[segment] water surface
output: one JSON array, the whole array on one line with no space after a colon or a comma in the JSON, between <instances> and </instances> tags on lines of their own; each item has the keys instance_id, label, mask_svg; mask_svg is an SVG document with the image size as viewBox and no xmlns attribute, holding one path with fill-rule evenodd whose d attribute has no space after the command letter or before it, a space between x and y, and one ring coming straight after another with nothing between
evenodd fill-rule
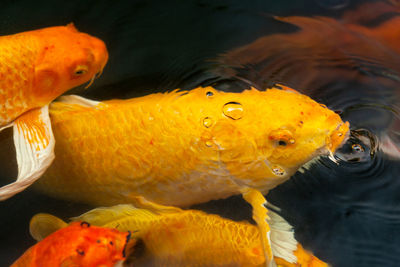
<instances>
[{"instance_id":1,"label":"water surface","mask_svg":"<svg viewBox=\"0 0 400 267\"><path fill-rule=\"evenodd\" d=\"M400 88L400 7L396 1L313 0L303 1L213 1L209 0L187 1L117 1L112 4L108 1L62 1L4 1L0 10L0 33L4 35L54 25L64 25L73 21L78 29L99 37L106 42L110 55L110 60L101 78L88 90L76 89L76 93L95 99L126 98L179 88L189 89L202 85L212 85L224 91L241 91L251 85L261 90L276 83L286 84L339 112L343 119L350 121L352 136L336 156L336 163L327 158L321 158L303 168L287 182L270 192L268 200L279 207L285 218L295 227L297 239L323 260L335 266L397 266L400 259L400 136L399 106ZM88 210L89 206L52 199L28 190L0 204L1 217L0 246L0 266L7 266L34 243L28 232L29 219L38 212L48 212L66 219ZM216 201L195 207L238 220L250 219L250 207L238 196L226 200ZM15 164L9 131L0 137L2 177L15 177Z\"/></svg>"}]
</instances>

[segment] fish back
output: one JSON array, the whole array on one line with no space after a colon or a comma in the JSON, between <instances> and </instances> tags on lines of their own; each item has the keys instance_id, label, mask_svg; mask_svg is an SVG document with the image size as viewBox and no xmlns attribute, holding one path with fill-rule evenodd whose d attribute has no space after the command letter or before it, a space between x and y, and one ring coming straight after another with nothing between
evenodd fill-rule
<instances>
[{"instance_id":1,"label":"fish back","mask_svg":"<svg viewBox=\"0 0 400 267\"><path fill-rule=\"evenodd\" d=\"M0 37L0 126L3 126L11 121L30 108L30 93L34 80L34 64L38 54L37 53L38 41L36 38L23 34L15 34L17 35L5 36Z\"/></svg>"}]
</instances>

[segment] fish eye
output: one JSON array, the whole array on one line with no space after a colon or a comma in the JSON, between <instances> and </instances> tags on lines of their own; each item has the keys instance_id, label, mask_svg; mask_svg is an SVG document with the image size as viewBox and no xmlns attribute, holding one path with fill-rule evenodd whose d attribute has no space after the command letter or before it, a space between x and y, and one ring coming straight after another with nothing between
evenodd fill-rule
<instances>
[{"instance_id":1,"label":"fish eye","mask_svg":"<svg viewBox=\"0 0 400 267\"><path fill-rule=\"evenodd\" d=\"M87 222L84 222L84 221L80 223L80 226L83 228L89 228L90 226L91 225Z\"/></svg>"},{"instance_id":2,"label":"fish eye","mask_svg":"<svg viewBox=\"0 0 400 267\"><path fill-rule=\"evenodd\" d=\"M279 140L278 143L279 146L286 146L287 144L287 142L283 140Z\"/></svg>"},{"instance_id":3,"label":"fish eye","mask_svg":"<svg viewBox=\"0 0 400 267\"><path fill-rule=\"evenodd\" d=\"M291 131L287 129L278 129L271 132L268 138L272 141L273 146L278 146L282 148L291 145L295 144L295 140Z\"/></svg>"},{"instance_id":4,"label":"fish eye","mask_svg":"<svg viewBox=\"0 0 400 267\"><path fill-rule=\"evenodd\" d=\"M74 70L73 74L76 76L81 76L87 73L88 71L88 66L84 65L78 65Z\"/></svg>"}]
</instances>

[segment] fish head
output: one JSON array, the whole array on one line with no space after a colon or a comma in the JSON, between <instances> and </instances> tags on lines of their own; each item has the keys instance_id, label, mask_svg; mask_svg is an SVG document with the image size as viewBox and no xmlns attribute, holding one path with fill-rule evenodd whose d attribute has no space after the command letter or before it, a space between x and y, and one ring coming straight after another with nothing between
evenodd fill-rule
<instances>
[{"instance_id":1,"label":"fish head","mask_svg":"<svg viewBox=\"0 0 400 267\"><path fill-rule=\"evenodd\" d=\"M36 61L33 94L36 99L40 102L47 102L46 104L66 91L84 83L90 81L89 86L96 76L96 74L101 74L108 60L108 53L105 43L100 39L78 31L71 23L66 26L50 27L35 31L35 33L40 41L40 52Z\"/></svg>"},{"instance_id":2,"label":"fish head","mask_svg":"<svg viewBox=\"0 0 400 267\"><path fill-rule=\"evenodd\" d=\"M219 112L223 115L219 121L209 128L208 137L212 144L209 149L213 149L218 151L216 159L222 161L232 176L237 178L247 186L270 188L288 178L301 166L315 157L321 155L332 155L341 144L347 139L349 132L349 122L343 122L339 115L322 104L318 103L307 96L294 91L274 89L263 91L252 89L239 94L229 93L220 93L221 102ZM215 113L214 117L221 116ZM215 92L215 97L219 96Z\"/></svg>"},{"instance_id":3,"label":"fish head","mask_svg":"<svg viewBox=\"0 0 400 267\"><path fill-rule=\"evenodd\" d=\"M121 260L125 260L125 248L128 241L129 241L130 235L128 232L121 232L115 229L102 227L91 226L91 231L87 233L85 239L84 244L80 244L85 248L85 257L82 262L81 261L82 266L88 266L91 264L95 266L102 264L108 264L115 263Z\"/></svg>"},{"instance_id":4,"label":"fish head","mask_svg":"<svg viewBox=\"0 0 400 267\"><path fill-rule=\"evenodd\" d=\"M264 122L260 123L261 134L256 137L255 141L258 151L266 164L275 176L280 177L287 177L291 175L301 166L310 160L320 155L332 155L341 144L347 139L349 132L349 126L348 122L343 122L339 115L322 104L318 103L305 95L285 90L274 89L270 89L265 92L265 98L260 101L258 115L263 116Z\"/></svg>"},{"instance_id":5,"label":"fish head","mask_svg":"<svg viewBox=\"0 0 400 267\"><path fill-rule=\"evenodd\" d=\"M69 254L63 263L76 264L80 266L112 266L117 262L125 259L124 250L129 238L129 232L121 232L115 229L103 227L92 226L85 222L72 222L68 227L63 229L69 230L70 238L70 244L74 244Z\"/></svg>"}]
</instances>

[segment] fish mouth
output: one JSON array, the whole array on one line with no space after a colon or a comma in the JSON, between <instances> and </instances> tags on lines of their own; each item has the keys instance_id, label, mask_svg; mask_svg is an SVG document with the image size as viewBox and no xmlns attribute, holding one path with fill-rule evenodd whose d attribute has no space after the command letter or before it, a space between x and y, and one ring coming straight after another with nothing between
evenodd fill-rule
<instances>
[{"instance_id":1,"label":"fish mouth","mask_svg":"<svg viewBox=\"0 0 400 267\"><path fill-rule=\"evenodd\" d=\"M350 134L349 123L347 122L343 122L339 124L338 125L335 130L332 131L331 135L327 138L326 147L328 151L329 155L329 157L332 161L336 162L336 159L334 158L334 154L338 148L340 148L348 139Z\"/></svg>"}]
</instances>

